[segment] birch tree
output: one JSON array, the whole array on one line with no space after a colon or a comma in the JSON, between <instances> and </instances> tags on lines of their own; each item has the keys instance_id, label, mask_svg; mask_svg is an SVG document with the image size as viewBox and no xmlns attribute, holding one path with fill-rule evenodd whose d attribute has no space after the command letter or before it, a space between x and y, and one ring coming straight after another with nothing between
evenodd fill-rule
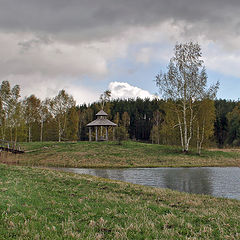
<instances>
[{"instance_id":1,"label":"birch tree","mask_svg":"<svg viewBox=\"0 0 240 240\"><path fill-rule=\"evenodd\" d=\"M9 103L9 117L10 135L11 141L15 140L15 144L17 142L17 138L18 128L20 126L21 118L21 102L19 101L20 95L20 86L18 85L16 85L12 88L11 93L11 97ZM13 136L14 133L14 138Z\"/></svg>"},{"instance_id":2,"label":"birch tree","mask_svg":"<svg viewBox=\"0 0 240 240\"><path fill-rule=\"evenodd\" d=\"M51 111L57 122L58 128L58 141L61 142L63 135L65 132L67 124L67 118L68 110L74 106L76 105L76 104L72 96L68 94L67 94L65 90L61 90L55 98L51 100L50 107Z\"/></svg>"},{"instance_id":3,"label":"birch tree","mask_svg":"<svg viewBox=\"0 0 240 240\"><path fill-rule=\"evenodd\" d=\"M44 120L45 122L49 114L50 100L51 99L46 99L43 101L41 101L39 110L40 122L40 140L42 143L43 139L43 134Z\"/></svg>"},{"instance_id":4,"label":"birch tree","mask_svg":"<svg viewBox=\"0 0 240 240\"><path fill-rule=\"evenodd\" d=\"M176 44L174 50L174 56L170 60L166 73L161 73L156 76L156 84L165 99L170 99L173 103L170 110L174 111L177 117L177 125L179 129L182 149L183 152L188 152L193 133L193 125L197 115L197 103L206 98L213 99L216 95L219 86L219 82L213 85L208 88L207 83L207 77L206 70L203 64L201 49L199 43L188 42L190 43Z\"/></svg>"},{"instance_id":5,"label":"birch tree","mask_svg":"<svg viewBox=\"0 0 240 240\"><path fill-rule=\"evenodd\" d=\"M0 91L1 107L0 118L1 116L1 135L3 140L5 140L6 136L6 131L8 119L9 113L9 107L11 95L11 90L10 83L7 81L3 81L0 87Z\"/></svg>"},{"instance_id":6,"label":"birch tree","mask_svg":"<svg viewBox=\"0 0 240 240\"><path fill-rule=\"evenodd\" d=\"M35 122L39 122L40 118L40 113L39 115L40 110L41 100L36 97L35 95L32 95L24 99L25 112L25 115L26 123L28 127L28 141L31 142L32 140L32 127Z\"/></svg>"},{"instance_id":7,"label":"birch tree","mask_svg":"<svg viewBox=\"0 0 240 240\"><path fill-rule=\"evenodd\" d=\"M158 110L157 109L154 113L153 111L153 116L152 123L153 121L153 126L151 130L151 136L150 134L151 138L153 144L154 143L160 144L160 132L161 124L163 121L163 113Z\"/></svg>"},{"instance_id":8,"label":"birch tree","mask_svg":"<svg viewBox=\"0 0 240 240\"><path fill-rule=\"evenodd\" d=\"M14 140L16 141L17 135L17 129L19 122L20 116L19 118L20 106L21 104L19 100L20 96L20 86L16 85L11 89L10 83L7 81L3 81L0 87L0 105L1 111L0 115L1 133L3 141L6 137L7 129L8 131L9 138L12 142L13 138L13 134L15 134Z\"/></svg>"},{"instance_id":9,"label":"birch tree","mask_svg":"<svg viewBox=\"0 0 240 240\"><path fill-rule=\"evenodd\" d=\"M101 109L103 110L105 105L109 100L110 102L111 95L111 91L109 90L107 90L102 94L100 96Z\"/></svg>"}]
</instances>

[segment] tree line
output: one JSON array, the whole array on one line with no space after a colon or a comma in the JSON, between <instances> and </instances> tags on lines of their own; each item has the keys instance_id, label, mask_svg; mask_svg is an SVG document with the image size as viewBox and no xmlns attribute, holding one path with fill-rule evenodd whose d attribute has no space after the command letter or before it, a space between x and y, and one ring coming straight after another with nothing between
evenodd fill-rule
<instances>
[{"instance_id":1,"label":"tree line","mask_svg":"<svg viewBox=\"0 0 240 240\"><path fill-rule=\"evenodd\" d=\"M110 101L110 92L107 93L109 97L105 98L101 96L99 101L89 104L76 105L74 98L64 90L59 91L58 95L52 98L48 98L41 100L34 95L20 99L20 87L18 85L11 87L9 81L3 81L0 86L0 139L19 142L28 141L88 141L88 134L87 123L93 121L97 112L103 108L108 115L108 119L114 122L120 127L124 127L126 130L130 139L160 144L179 145L181 136L177 124L177 115L170 108L175 104L172 100L154 99L115 99ZM204 141L202 144L221 147L230 146L240 146L240 102L228 100L214 100L206 99L197 103L198 109L198 122L192 130L193 136L190 142L192 146L197 146L197 142L203 140L204 134ZM205 128L204 133L201 125L205 121Z\"/></svg>"},{"instance_id":2,"label":"tree line","mask_svg":"<svg viewBox=\"0 0 240 240\"><path fill-rule=\"evenodd\" d=\"M79 116L76 107L76 103L72 96L70 95L64 90L59 91L58 95L51 99L47 98L42 101L34 95L20 99L20 86L18 85L11 87L9 81L3 81L0 86L0 139L17 142L28 141L28 142L35 141L47 141L78 140L78 126Z\"/></svg>"}]
</instances>

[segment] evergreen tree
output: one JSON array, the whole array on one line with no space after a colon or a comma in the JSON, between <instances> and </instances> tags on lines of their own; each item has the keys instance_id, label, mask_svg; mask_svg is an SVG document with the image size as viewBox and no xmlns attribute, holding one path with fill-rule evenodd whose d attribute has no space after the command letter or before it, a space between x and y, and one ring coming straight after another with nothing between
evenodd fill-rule
<instances>
[{"instance_id":1,"label":"evergreen tree","mask_svg":"<svg viewBox=\"0 0 240 240\"><path fill-rule=\"evenodd\" d=\"M240 103L237 104L232 111L227 114L227 118L229 123L229 128L227 140L227 143L234 146L240 146Z\"/></svg>"}]
</instances>

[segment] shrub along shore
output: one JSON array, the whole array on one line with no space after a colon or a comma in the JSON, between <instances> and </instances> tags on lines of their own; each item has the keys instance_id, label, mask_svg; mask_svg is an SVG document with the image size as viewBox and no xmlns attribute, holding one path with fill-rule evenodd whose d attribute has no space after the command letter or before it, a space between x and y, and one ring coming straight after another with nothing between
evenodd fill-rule
<instances>
[{"instance_id":1,"label":"shrub along shore","mask_svg":"<svg viewBox=\"0 0 240 240\"><path fill-rule=\"evenodd\" d=\"M36 168L17 166L12 166L0 164L0 239L239 239L240 227L240 201L177 192L166 189L160 189L136 185L89 176Z\"/></svg>"},{"instance_id":2,"label":"shrub along shore","mask_svg":"<svg viewBox=\"0 0 240 240\"><path fill-rule=\"evenodd\" d=\"M26 151L23 155L18 155L3 153L0 161L4 163L34 166L70 167L87 167L91 168L98 167L110 168L133 167L205 167L209 166L213 167L236 166L240 167L240 150L236 149L222 150L203 150L201 156L197 155L195 150L191 151L187 154L183 154L179 147L143 143L131 141L126 141L119 145L114 142L39 142L23 143L21 144Z\"/></svg>"}]
</instances>

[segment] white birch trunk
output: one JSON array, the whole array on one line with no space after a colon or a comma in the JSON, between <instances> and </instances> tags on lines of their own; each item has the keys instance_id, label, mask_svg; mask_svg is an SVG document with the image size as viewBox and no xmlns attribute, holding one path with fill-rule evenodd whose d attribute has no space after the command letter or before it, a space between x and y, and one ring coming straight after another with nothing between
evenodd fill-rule
<instances>
[{"instance_id":1,"label":"white birch trunk","mask_svg":"<svg viewBox=\"0 0 240 240\"><path fill-rule=\"evenodd\" d=\"M202 145L204 140L205 128L205 121L203 121L203 125L202 128L203 126L202 132L201 139L199 143L199 147L198 152L199 156L201 153Z\"/></svg>"},{"instance_id":2,"label":"white birch trunk","mask_svg":"<svg viewBox=\"0 0 240 240\"><path fill-rule=\"evenodd\" d=\"M58 132L59 138L59 142L61 142L61 128L60 119L58 122Z\"/></svg>"},{"instance_id":3,"label":"white birch trunk","mask_svg":"<svg viewBox=\"0 0 240 240\"><path fill-rule=\"evenodd\" d=\"M41 125L40 136L40 140L42 143L43 139L43 119L41 121Z\"/></svg>"},{"instance_id":4,"label":"white birch trunk","mask_svg":"<svg viewBox=\"0 0 240 240\"><path fill-rule=\"evenodd\" d=\"M187 142L188 138L188 131L187 127L186 112L186 103L184 99L183 108L183 116L184 132L184 150L182 151L187 152L188 150Z\"/></svg>"},{"instance_id":5,"label":"white birch trunk","mask_svg":"<svg viewBox=\"0 0 240 240\"><path fill-rule=\"evenodd\" d=\"M28 133L28 140L30 143L31 139L31 126L29 124Z\"/></svg>"},{"instance_id":6,"label":"white birch trunk","mask_svg":"<svg viewBox=\"0 0 240 240\"><path fill-rule=\"evenodd\" d=\"M184 151L184 147L183 134L182 124L178 113L177 113L179 128L180 132L180 136L182 148L182 151Z\"/></svg>"}]
</instances>

